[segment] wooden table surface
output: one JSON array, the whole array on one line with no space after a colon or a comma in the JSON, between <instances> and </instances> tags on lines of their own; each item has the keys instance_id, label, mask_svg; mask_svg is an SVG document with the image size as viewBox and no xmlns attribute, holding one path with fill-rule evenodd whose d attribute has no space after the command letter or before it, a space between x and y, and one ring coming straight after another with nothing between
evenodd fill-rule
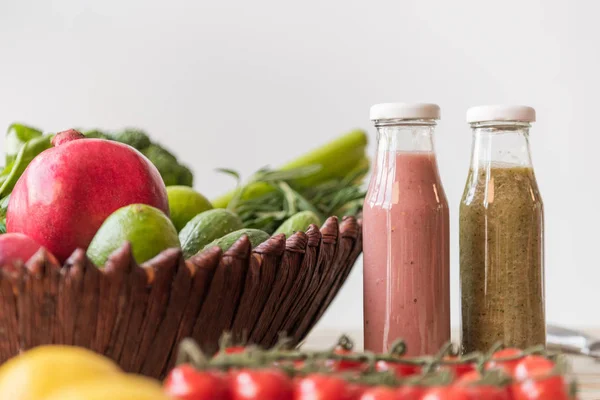
<instances>
[{"instance_id":1,"label":"wooden table surface","mask_svg":"<svg viewBox=\"0 0 600 400\"><path fill-rule=\"evenodd\" d=\"M579 387L579 400L600 400L600 363L585 357L569 357L571 364L573 374L577 380ZM303 344L303 348L312 350L328 348L335 344L341 333L347 333L355 342L355 348L361 351L363 342L362 332L358 331L336 331L316 329L309 336ZM600 330L593 330L589 332L600 338ZM457 343L457 335L453 332L453 341Z\"/></svg>"}]
</instances>

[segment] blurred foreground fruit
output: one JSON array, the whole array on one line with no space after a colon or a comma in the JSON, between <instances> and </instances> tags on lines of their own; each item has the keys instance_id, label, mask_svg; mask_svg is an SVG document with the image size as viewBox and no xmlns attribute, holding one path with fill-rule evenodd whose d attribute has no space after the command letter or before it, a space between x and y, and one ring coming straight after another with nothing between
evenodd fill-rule
<instances>
[{"instance_id":1,"label":"blurred foreground fruit","mask_svg":"<svg viewBox=\"0 0 600 400\"><path fill-rule=\"evenodd\" d=\"M25 263L42 247L35 241L26 235L19 233L8 233L0 235L0 266L6 268L12 266L16 263Z\"/></svg>"},{"instance_id":2,"label":"blurred foreground fruit","mask_svg":"<svg viewBox=\"0 0 600 400\"><path fill-rule=\"evenodd\" d=\"M118 374L89 381L85 381L64 387L63 389L55 392L51 395L42 399L44 400L172 400L172 398L163 393L162 389L159 383L150 379L139 376L122 374Z\"/></svg>"},{"instance_id":3,"label":"blurred foreground fruit","mask_svg":"<svg viewBox=\"0 0 600 400\"><path fill-rule=\"evenodd\" d=\"M133 256L138 264L142 263L152 258L165 249L176 247L180 247L179 239L175 228L167 216L159 209L143 204L134 204L119 209L109 216L100 228L90 244L87 253L88 257L98 266L102 267L108 259L111 253L127 242L131 243Z\"/></svg>"},{"instance_id":4,"label":"blurred foreground fruit","mask_svg":"<svg viewBox=\"0 0 600 400\"><path fill-rule=\"evenodd\" d=\"M0 368L0 399L21 400L38 400L43 399L58 390L69 385L90 380L98 380L103 381L106 376L119 374L120 370L112 361L93 352L82 348L66 346L58 346L42 346L28 351L4 363ZM87 399L87 397L80 397L77 399Z\"/></svg>"},{"instance_id":5,"label":"blurred foreground fruit","mask_svg":"<svg viewBox=\"0 0 600 400\"><path fill-rule=\"evenodd\" d=\"M168 186L167 191L170 213L170 217L178 232L193 218L197 215L205 211L212 209L212 205L208 199L188 186Z\"/></svg>"},{"instance_id":6,"label":"blurred foreground fruit","mask_svg":"<svg viewBox=\"0 0 600 400\"><path fill-rule=\"evenodd\" d=\"M43 152L34 158L16 184L11 195L7 215L7 231L24 233L45 247L62 262L77 248L86 249L99 228L107 217L119 208L130 204L139 203L151 205L169 214L166 189L158 171L149 160L129 146L112 141L97 139L75 139L72 130L57 134L52 142L61 144ZM62 137L68 137L74 140L62 141Z\"/></svg>"}]
</instances>

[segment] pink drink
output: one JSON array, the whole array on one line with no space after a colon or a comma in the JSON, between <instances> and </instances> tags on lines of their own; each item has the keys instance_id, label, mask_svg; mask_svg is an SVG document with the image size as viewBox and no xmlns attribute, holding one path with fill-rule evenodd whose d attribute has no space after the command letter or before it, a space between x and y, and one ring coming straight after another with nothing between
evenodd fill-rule
<instances>
[{"instance_id":1,"label":"pink drink","mask_svg":"<svg viewBox=\"0 0 600 400\"><path fill-rule=\"evenodd\" d=\"M387 351L395 339L402 338L407 342L409 355L434 354L450 337L449 276L449 213L447 201L440 179L433 147L423 143L413 150L409 146L397 146L403 140L386 138L386 143L382 144L382 135L406 135L406 132L390 132L390 127L380 130L380 143L377 159L363 211L364 257L364 345L366 350L378 352ZM424 135L420 127L408 131L408 136L418 136L420 141ZM429 143L434 128L429 128ZM409 147L409 151L397 149Z\"/></svg>"}]
</instances>

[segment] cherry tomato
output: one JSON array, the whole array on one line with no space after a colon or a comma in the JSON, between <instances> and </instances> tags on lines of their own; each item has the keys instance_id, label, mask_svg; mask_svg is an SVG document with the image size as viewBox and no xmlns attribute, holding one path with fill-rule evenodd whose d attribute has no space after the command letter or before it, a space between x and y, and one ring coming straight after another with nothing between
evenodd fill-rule
<instances>
[{"instance_id":1,"label":"cherry tomato","mask_svg":"<svg viewBox=\"0 0 600 400\"><path fill-rule=\"evenodd\" d=\"M472 385L481 379L481 374L477 371L472 371L464 375L454 383L455 387L460 388L456 390L462 391L471 399L507 400L511 400L511 392L509 387L501 387L490 385Z\"/></svg>"},{"instance_id":2,"label":"cherry tomato","mask_svg":"<svg viewBox=\"0 0 600 400\"><path fill-rule=\"evenodd\" d=\"M347 397L348 399L352 399L359 400L362 395L368 390L372 388L371 387L365 385L353 383L348 383L347 390L346 388L347 393Z\"/></svg>"},{"instance_id":3,"label":"cherry tomato","mask_svg":"<svg viewBox=\"0 0 600 400\"><path fill-rule=\"evenodd\" d=\"M293 399L293 386L290 379L281 371L276 369L272 369L250 370L245 369L232 372L231 379L231 384L232 400L289 400Z\"/></svg>"},{"instance_id":4,"label":"cherry tomato","mask_svg":"<svg viewBox=\"0 0 600 400\"><path fill-rule=\"evenodd\" d=\"M384 387L374 387L368 389L360 396L359 400L401 400L395 389Z\"/></svg>"},{"instance_id":5,"label":"cherry tomato","mask_svg":"<svg viewBox=\"0 0 600 400\"><path fill-rule=\"evenodd\" d=\"M364 364L358 361L340 360L328 360L325 365L335 371L342 372L340 371L358 370L362 368ZM348 350L341 347L337 347L334 351L335 354L342 355L350 355L355 354L350 350Z\"/></svg>"},{"instance_id":6,"label":"cherry tomato","mask_svg":"<svg viewBox=\"0 0 600 400\"><path fill-rule=\"evenodd\" d=\"M460 389L452 386L447 387L443 387L435 388L428 389L426 393L420 400L471 400L471 398ZM485 397L481 399L486 399Z\"/></svg>"},{"instance_id":7,"label":"cherry tomato","mask_svg":"<svg viewBox=\"0 0 600 400\"><path fill-rule=\"evenodd\" d=\"M421 370L421 366L418 365L399 362L397 363L384 361L382 360L376 362L376 371L381 372L393 370L397 377L406 377L415 375L420 374Z\"/></svg>"},{"instance_id":8,"label":"cherry tomato","mask_svg":"<svg viewBox=\"0 0 600 400\"><path fill-rule=\"evenodd\" d=\"M418 386L404 386L399 388L398 388L396 392L398 397L396 398L399 400L421 400L425 394L427 390L426 388Z\"/></svg>"},{"instance_id":9,"label":"cherry tomato","mask_svg":"<svg viewBox=\"0 0 600 400\"><path fill-rule=\"evenodd\" d=\"M342 379L338 377L315 374L311 374L299 380L296 384L294 396L294 400L351 400L356 398L356 387L353 388Z\"/></svg>"},{"instance_id":10,"label":"cherry tomato","mask_svg":"<svg viewBox=\"0 0 600 400\"><path fill-rule=\"evenodd\" d=\"M510 376L512 376L517 365L523 357L523 353L520 349L514 348L505 348L494 353L490 361L486 365L486 369L501 369ZM506 358L515 358L514 360L510 360L502 361Z\"/></svg>"},{"instance_id":11,"label":"cherry tomato","mask_svg":"<svg viewBox=\"0 0 600 400\"><path fill-rule=\"evenodd\" d=\"M448 370L452 371L457 379L468 373L469 373L475 370L475 364L470 362L463 362L465 363L448 364L441 367L440 369L444 370ZM459 357L450 356L443 358L448 361L453 361L458 360Z\"/></svg>"},{"instance_id":12,"label":"cherry tomato","mask_svg":"<svg viewBox=\"0 0 600 400\"><path fill-rule=\"evenodd\" d=\"M544 357L535 355L529 355L519 361L514 369L514 378L518 380L523 380L529 378L539 378L548 375L553 369L555 365L552 361Z\"/></svg>"},{"instance_id":13,"label":"cherry tomato","mask_svg":"<svg viewBox=\"0 0 600 400\"><path fill-rule=\"evenodd\" d=\"M512 400L509 389L505 387L500 387L489 385L477 385L473 386L456 387L453 392L463 395L470 400L486 399L484 400Z\"/></svg>"},{"instance_id":14,"label":"cherry tomato","mask_svg":"<svg viewBox=\"0 0 600 400\"><path fill-rule=\"evenodd\" d=\"M186 365L182 365L172 370L165 381L164 388L166 393L176 399L185 400L208 400L212 399L219 400L227 400L231 398L226 378L221 374L217 372L207 371L197 371L192 366Z\"/></svg>"},{"instance_id":15,"label":"cherry tomato","mask_svg":"<svg viewBox=\"0 0 600 400\"><path fill-rule=\"evenodd\" d=\"M554 376L549 378L526 380L512 385L512 400L538 400L542 399L563 400L568 400L569 398L567 387L563 378L559 376Z\"/></svg>"},{"instance_id":16,"label":"cherry tomato","mask_svg":"<svg viewBox=\"0 0 600 400\"><path fill-rule=\"evenodd\" d=\"M508 387L501 387L490 385L475 385L473 384L482 378L478 371L473 371L462 376L455 384L455 391L465 394L467 398L475 400L477 399L496 400L511 400L510 391Z\"/></svg>"}]
</instances>

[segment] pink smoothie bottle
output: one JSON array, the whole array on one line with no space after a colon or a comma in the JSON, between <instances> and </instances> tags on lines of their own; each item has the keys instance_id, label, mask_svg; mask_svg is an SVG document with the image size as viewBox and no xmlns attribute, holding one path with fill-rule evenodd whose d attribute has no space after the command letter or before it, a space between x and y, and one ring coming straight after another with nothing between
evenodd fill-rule
<instances>
[{"instance_id":1,"label":"pink smoothie bottle","mask_svg":"<svg viewBox=\"0 0 600 400\"><path fill-rule=\"evenodd\" d=\"M449 212L447 200L440 179L432 137L441 112L436 104L385 103L372 106L370 114L377 131L377 153L370 183L363 210L364 286L364 349L376 352L386 352L397 338L404 339L408 347L407 355L434 354L450 337L449 246Z\"/></svg>"}]
</instances>

